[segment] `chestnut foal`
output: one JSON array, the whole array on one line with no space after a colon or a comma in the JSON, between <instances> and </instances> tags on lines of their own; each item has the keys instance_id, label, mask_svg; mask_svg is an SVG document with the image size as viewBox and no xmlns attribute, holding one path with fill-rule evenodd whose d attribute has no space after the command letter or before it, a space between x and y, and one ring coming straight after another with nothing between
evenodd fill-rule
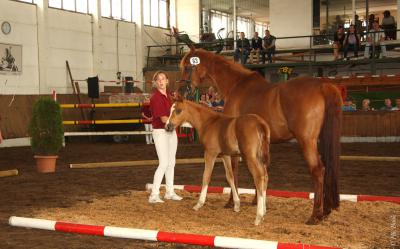
<instances>
[{"instance_id":1,"label":"chestnut foal","mask_svg":"<svg viewBox=\"0 0 400 249\"><path fill-rule=\"evenodd\" d=\"M198 203L194 206L194 210L199 210L205 203L208 186L216 158L221 154L224 164L227 180L232 190L234 205L234 211L238 212L240 209L240 202L234 179L230 156L241 154L246 161L249 169L253 177L257 193L257 210L256 214L255 225L260 224L266 212L266 192L268 181L267 167L269 164L269 152L270 130L266 122L257 115L253 114L248 114L237 117L233 117L220 113L214 111L207 107L179 98L172 106L170 116L165 126L167 131L174 131L175 128L185 122L190 123L198 132L200 141L205 149L204 155L205 163L205 169L203 174L202 189Z\"/></svg>"}]
</instances>

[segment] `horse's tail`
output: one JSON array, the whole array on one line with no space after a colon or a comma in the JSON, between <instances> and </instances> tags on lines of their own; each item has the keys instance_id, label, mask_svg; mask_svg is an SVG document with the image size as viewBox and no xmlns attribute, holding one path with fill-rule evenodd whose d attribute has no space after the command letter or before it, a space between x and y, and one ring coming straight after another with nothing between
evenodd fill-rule
<instances>
[{"instance_id":1,"label":"horse's tail","mask_svg":"<svg viewBox=\"0 0 400 249\"><path fill-rule=\"evenodd\" d=\"M325 83L321 86L325 101L325 114L322 129L319 138L320 139L321 159L325 166L324 185L324 192L323 196L324 200L324 214L327 215L334 209L338 207L340 202L338 182L339 177L340 155L340 142L342 119L342 99L339 91L333 84Z\"/></svg>"}]
</instances>

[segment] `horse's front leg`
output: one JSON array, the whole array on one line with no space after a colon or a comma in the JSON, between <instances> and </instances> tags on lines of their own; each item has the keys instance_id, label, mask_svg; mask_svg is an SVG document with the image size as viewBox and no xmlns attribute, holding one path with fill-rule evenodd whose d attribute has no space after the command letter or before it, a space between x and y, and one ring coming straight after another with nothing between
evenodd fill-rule
<instances>
[{"instance_id":1,"label":"horse's front leg","mask_svg":"<svg viewBox=\"0 0 400 249\"><path fill-rule=\"evenodd\" d=\"M206 200L206 198L208 187L213 169L215 162L215 160L218 154L217 153L209 152L205 151L205 157L204 155L205 163L205 167L203 175L202 186L202 188L198 202L193 208L194 210L198 211L204 204Z\"/></svg>"},{"instance_id":2,"label":"horse's front leg","mask_svg":"<svg viewBox=\"0 0 400 249\"><path fill-rule=\"evenodd\" d=\"M238 156L232 156L230 162L231 160L231 165L233 173L234 183L237 188L238 188L238 177L239 163L240 157ZM225 204L225 208L232 208L233 206L233 192L231 192L229 201Z\"/></svg>"},{"instance_id":3,"label":"horse's front leg","mask_svg":"<svg viewBox=\"0 0 400 249\"><path fill-rule=\"evenodd\" d=\"M229 156L223 156L223 160L225 169L226 175L227 180L231 188L231 194L233 198L234 206L234 210L235 212L239 212L240 210L240 201L239 197L238 192L235 185L233 169L232 168L231 157Z\"/></svg>"}]
</instances>

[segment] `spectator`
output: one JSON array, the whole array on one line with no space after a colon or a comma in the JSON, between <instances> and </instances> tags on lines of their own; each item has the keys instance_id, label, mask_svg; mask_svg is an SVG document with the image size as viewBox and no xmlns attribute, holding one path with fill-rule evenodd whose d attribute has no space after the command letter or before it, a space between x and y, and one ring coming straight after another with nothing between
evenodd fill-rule
<instances>
[{"instance_id":1,"label":"spectator","mask_svg":"<svg viewBox=\"0 0 400 249\"><path fill-rule=\"evenodd\" d=\"M362 21L360 19L359 21L359 16L357 15L355 15L355 19L354 23L356 32L358 33L360 39L362 39L364 35L363 33L364 29L362 25Z\"/></svg>"},{"instance_id":2,"label":"spectator","mask_svg":"<svg viewBox=\"0 0 400 249\"><path fill-rule=\"evenodd\" d=\"M396 100L396 106L391 109L393 110L400 110L400 98L399 98L397 99Z\"/></svg>"},{"instance_id":3,"label":"spectator","mask_svg":"<svg viewBox=\"0 0 400 249\"><path fill-rule=\"evenodd\" d=\"M258 36L258 32L255 32L253 37L251 41L251 54L256 56L256 62L259 62L260 52L261 50L262 52L262 39ZM250 56L251 61L253 64L253 56Z\"/></svg>"},{"instance_id":4,"label":"spectator","mask_svg":"<svg viewBox=\"0 0 400 249\"><path fill-rule=\"evenodd\" d=\"M340 15L336 15L334 23L334 27L337 31L340 27L343 27L344 25L344 21L342 20Z\"/></svg>"},{"instance_id":5,"label":"spectator","mask_svg":"<svg viewBox=\"0 0 400 249\"><path fill-rule=\"evenodd\" d=\"M213 109L217 111L222 112L224 108L224 100L223 100L218 92L216 92L215 95L215 99L212 103L212 105Z\"/></svg>"},{"instance_id":6,"label":"spectator","mask_svg":"<svg viewBox=\"0 0 400 249\"><path fill-rule=\"evenodd\" d=\"M334 55L334 60L337 60L339 57L339 51L342 50L345 38L345 35L343 26L339 26L337 31L335 32L334 37L333 49Z\"/></svg>"},{"instance_id":7,"label":"spectator","mask_svg":"<svg viewBox=\"0 0 400 249\"><path fill-rule=\"evenodd\" d=\"M2 143L4 139L3 140L2 134L0 129L0 145ZM0 122L1 120L1 115L0 117Z\"/></svg>"},{"instance_id":8,"label":"spectator","mask_svg":"<svg viewBox=\"0 0 400 249\"><path fill-rule=\"evenodd\" d=\"M246 64L249 55L250 47L250 43L248 39L246 37L245 39L245 34L244 32L240 32L240 37L236 42L236 49L234 55L234 57L235 61L239 61L239 58L242 64Z\"/></svg>"},{"instance_id":9,"label":"spectator","mask_svg":"<svg viewBox=\"0 0 400 249\"><path fill-rule=\"evenodd\" d=\"M384 14L384 18L382 20L382 28L384 29L386 38L388 40L395 40L396 38L396 24L395 20L393 16L391 16L390 11L386 10L382 13Z\"/></svg>"},{"instance_id":10,"label":"spectator","mask_svg":"<svg viewBox=\"0 0 400 249\"><path fill-rule=\"evenodd\" d=\"M352 101L351 99L347 98L344 102L342 108L342 110L347 112L348 111L356 111L356 106Z\"/></svg>"},{"instance_id":11,"label":"spectator","mask_svg":"<svg viewBox=\"0 0 400 249\"><path fill-rule=\"evenodd\" d=\"M264 65L266 60L265 55L267 55L269 63L272 63L272 56L274 55L275 51L275 45L276 37L272 35L271 35L269 30L265 30L265 35L263 39L263 43L262 58L262 62Z\"/></svg>"},{"instance_id":12,"label":"spectator","mask_svg":"<svg viewBox=\"0 0 400 249\"><path fill-rule=\"evenodd\" d=\"M390 98L389 100L388 98L384 100L384 106L380 108L382 109L379 110L389 111L393 110L392 104Z\"/></svg>"},{"instance_id":13,"label":"spectator","mask_svg":"<svg viewBox=\"0 0 400 249\"><path fill-rule=\"evenodd\" d=\"M344 58L347 59L348 59L347 55L349 50L352 50L354 53L354 57L358 57L358 52L360 45L360 40L354 25L352 25L354 24L350 25L349 30L344 41Z\"/></svg>"},{"instance_id":14,"label":"spectator","mask_svg":"<svg viewBox=\"0 0 400 249\"><path fill-rule=\"evenodd\" d=\"M374 109L370 107L370 100L368 99L364 99L362 102L362 106L361 110L364 111L369 111L374 110Z\"/></svg>"},{"instance_id":15,"label":"spectator","mask_svg":"<svg viewBox=\"0 0 400 249\"><path fill-rule=\"evenodd\" d=\"M200 98L199 103L208 107L211 107L212 105L210 101L209 102L209 98L208 94L204 93L205 94L201 94Z\"/></svg>"},{"instance_id":16,"label":"spectator","mask_svg":"<svg viewBox=\"0 0 400 249\"><path fill-rule=\"evenodd\" d=\"M378 58L379 57L379 53L377 53L377 49L380 45L382 56L382 57L386 57L386 47L384 43L385 38L385 34L384 33L380 28L378 23L377 21L373 23L373 28L368 35L367 40L367 42L365 48L364 57L367 58L372 58L372 53L370 56L370 49L371 45L373 47L373 51L375 51L375 56L376 54Z\"/></svg>"},{"instance_id":17,"label":"spectator","mask_svg":"<svg viewBox=\"0 0 400 249\"><path fill-rule=\"evenodd\" d=\"M373 24L375 21L375 16L374 14L370 14L368 20L368 22L367 26L368 24L368 30L366 31L371 31L373 28Z\"/></svg>"},{"instance_id":18,"label":"spectator","mask_svg":"<svg viewBox=\"0 0 400 249\"><path fill-rule=\"evenodd\" d=\"M149 103L150 105L150 100L148 96L146 96L144 101L143 104L146 104L141 107L141 115L146 122L152 122L152 115L151 113ZM151 134L146 134L146 144L154 144L153 139ZM152 132L152 124L150 123L144 123L145 129L145 131Z\"/></svg>"},{"instance_id":19,"label":"spectator","mask_svg":"<svg viewBox=\"0 0 400 249\"><path fill-rule=\"evenodd\" d=\"M208 89L207 94L210 102L213 102L215 98L215 93L216 93L214 88L212 87L214 86L210 86Z\"/></svg>"}]
</instances>

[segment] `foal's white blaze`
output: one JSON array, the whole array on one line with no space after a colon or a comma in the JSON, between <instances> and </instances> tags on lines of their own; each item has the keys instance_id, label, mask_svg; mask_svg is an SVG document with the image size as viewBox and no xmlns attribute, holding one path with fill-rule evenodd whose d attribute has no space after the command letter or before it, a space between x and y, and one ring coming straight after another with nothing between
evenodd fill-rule
<instances>
[{"instance_id":1,"label":"foal's white blaze","mask_svg":"<svg viewBox=\"0 0 400 249\"><path fill-rule=\"evenodd\" d=\"M170 113L170 114L168 119L165 125L166 127L169 123L169 121L172 115L172 114L175 110L175 103L171 106Z\"/></svg>"}]
</instances>

